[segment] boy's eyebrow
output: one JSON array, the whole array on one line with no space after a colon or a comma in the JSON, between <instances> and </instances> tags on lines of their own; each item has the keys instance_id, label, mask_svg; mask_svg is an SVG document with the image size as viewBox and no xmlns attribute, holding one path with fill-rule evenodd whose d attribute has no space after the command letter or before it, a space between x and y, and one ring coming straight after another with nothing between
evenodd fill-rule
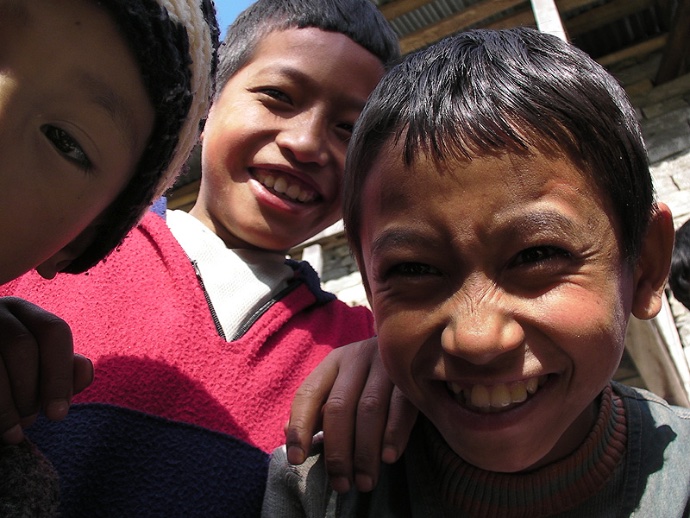
<instances>
[{"instance_id":1,"label":"boy's eyebrow","mask_svg":"<svg viewBox=\"0 0 690 518\"><path fill-rule=\"evenodd\" d=\"M374 256L388 249L404 246L432 246L432 241L422 234L404 229L391 229L385 231L379 235L372 241L371 248L371 255Z\"/></svg>"},{"instance_id":2,"label":"boy's eyebrow","mask_svg":"<svg viewBox=\"0 0 690 518\"><path fill-rule=\"evenodd\" d=\"M519 217L520 227L533 234L546 230L568 233L578 231L577 226L571 219L558 211L550 210L530 212ZM434 246L435 241L431 239L425 234L404 229L391 229L384 231L373 239L370 247L372 257L391 248L410 246L419 246L430 248Z\"/></svg>"},{"instance_id":3,"label":"boy's eyebrow","mask_svg":"<svg viewBox=\"0 0 690 518\"><path fill-rule=\"evenodd\" d=\"M544 211L531 212L521 217L521 225L527 227L532 232L538 231L544 229L552 229L555 227L567 232L575 230L575 226L572 220L561 213L557 211L549 210Z\"/></svg>"},{"instance_id":4,"label":"boy's eyebrow","mask_svg":"<svg viewBox=\"0 0 690 518\"><path fill-rule=\"evenodd\" d=\"M285 65L281 65L279 66L269 66L264 69L264 72L277 73L286 76L295 82L299 82L306 84L315 88L318 87L318 82L313 79L309 74L303 73L300 69ZM366 102L367 98L362 98L352 95L342 95L341 100L347 108L357 110L361 112Z\"/></svg>"},{"instance_id":5,"label":"boy's eyebrow","mask_svg":"<svg viewBox=\"0 0 690 518\"><path fill-rule=\"evenodd\" d=\"M90 101L103 108L112 118L120 130L123 136L127 138L129 145L133 147L135 144L134 126L131 112L122 97L117 94L108 84L88 73L83 72L77 75L77 81L79 86L87 92Z\"/></svg>"}]
</instances>

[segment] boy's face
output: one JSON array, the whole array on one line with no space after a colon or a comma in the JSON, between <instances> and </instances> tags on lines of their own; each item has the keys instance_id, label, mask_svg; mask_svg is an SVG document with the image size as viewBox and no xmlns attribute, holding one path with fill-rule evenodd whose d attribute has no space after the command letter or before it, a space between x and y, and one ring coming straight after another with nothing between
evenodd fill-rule
<instances>
[{"instance_id":1,"label":"boy's face","mask_svg":"<svg viewBox=\"0 0 690 518\"><path fill-rule=\"evenodd\" d=\"M154 114L141 80L137 65L108 15L92 2L84 0L15 2L0 0L0 208L0 283L4 283L36 266L49 277L65 266L77 250L58 252L73 241L111 202L131 177L153 126Z\"/></svg>"},{"instance_id":2,"label":"boy's face","mask_svg":"<svg viewBox=\"0 0 690 518\"><path fill-rule=\"evenodd\" d=\"M340 219L341 181L346 151L352 128L368 96L382 76L384 69L378 58L342 34L310 28L273 31L260 42L249 62L232 77L213 106L203 134L202 179L198 202L191 212L213 230L232 248L258 248L275 251L284 251L324 229Z\"/></svg>"},{"instance_id":3,"label":"boy's face","mask_svg":"<svg viewBox=\"0 0 690 518\"><path fill-rule=\"evenodd\" d=\"M597 410L595 399L614 374L622 353L637 271L621 259L616 223L611 218L608 204L569 160L548 158L538 153L530 157L511 156L479 158L469 162L447 161L441 171L433 161L418 160L410 170L402 164L400 148L385 147L372 167L362 195L362 256L384 364L393 380L419 409L431 420L457 454L474 465L491 471L514 472L542 465L565 456L579 446L593 425Z\"/></svg>"}]
</instances>

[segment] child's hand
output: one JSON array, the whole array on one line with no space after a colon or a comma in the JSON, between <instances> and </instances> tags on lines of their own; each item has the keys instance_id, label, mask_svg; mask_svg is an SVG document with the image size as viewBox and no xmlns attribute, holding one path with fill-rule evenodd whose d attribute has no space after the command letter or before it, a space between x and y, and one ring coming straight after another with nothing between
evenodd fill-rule
<instances>
[{"instance_id":1,"label":"child's hand","mask_svg":"<svg viewBox=\"0 0 690 518\"><path fill-rule=\"evenodd\" d=\"M66 416L72 395L86 388L93 380L93 366L87 358L73 354L73 342L70 328L63 320L31 303L15 297L0 298L0 438L4 443L17 444L23 439L22 428L31 424L41 409L49 419L60 420Z\"/></svg>"},{"instance_id":2,"label":"child's hand","mask_svg":"<svg viewBox=\"0 0 690 518\"><path fill-rule=\"evenodd\" d=\"M292 406L290 420L285 427L288 462L301 465L309 451L314 433L321 428L324 433L324 452L326 467L333 489L344 493L351 488L353 477L358 491L371 491L377 483L381 459L387 463L395 462L404 449L417 416L417 411L392 384L385 371L378 352L376 338L337 348L308 376L296 393Z\"/></svg>"}]
</instances>

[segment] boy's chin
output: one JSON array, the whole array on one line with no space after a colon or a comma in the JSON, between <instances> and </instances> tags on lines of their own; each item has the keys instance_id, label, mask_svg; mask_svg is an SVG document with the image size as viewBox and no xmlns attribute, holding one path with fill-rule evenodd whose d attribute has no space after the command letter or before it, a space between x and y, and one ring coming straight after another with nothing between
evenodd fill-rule
<instances>
[{"instance_id":1,"label":"boy's chin","mask_svg":"<svg viewBox=\"0 0 690 518\"><path fill-rule=\"evenodd\" d=\"M517 473L534 470L550 463L550 448L548 444L548 437L536 442L532 441L522 441L518 438L514 440L494 440L487 438L483 439L479 436L476 440L460 437L451 433L449 437L442 433L444 439L453 452L464 461L482 470L499 473Z\"/></svg>"}]
</instances>

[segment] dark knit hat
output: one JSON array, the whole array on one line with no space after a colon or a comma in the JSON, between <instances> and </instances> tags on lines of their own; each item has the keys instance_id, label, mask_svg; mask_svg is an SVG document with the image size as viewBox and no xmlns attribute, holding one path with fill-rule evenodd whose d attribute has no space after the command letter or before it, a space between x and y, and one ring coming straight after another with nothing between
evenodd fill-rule
<instances>
[{"instance_id":1,"label":"dark knit hat","mask_svg":"<svg viewBox=\"0 0 690 518\"><path fill-rule=\"evenodd\" d=\"M139 63L142 78L155 112L154 128L132 179L101 216L94 242L63 271L70 273L82 273L103 259L121 243L127 233L140 219L152 202L170 187L183 167L198 139L202 121L206 117L213 94L219 33L213 0L97 0L98 4L109 12Z\"/></svg>"}]
</instances>

